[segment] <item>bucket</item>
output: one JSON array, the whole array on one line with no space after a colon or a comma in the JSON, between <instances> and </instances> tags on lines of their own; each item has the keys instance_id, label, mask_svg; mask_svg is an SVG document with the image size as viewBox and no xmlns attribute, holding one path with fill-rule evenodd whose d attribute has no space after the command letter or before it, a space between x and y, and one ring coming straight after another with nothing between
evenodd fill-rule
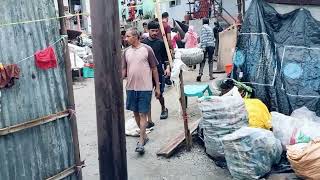
<instances>
[{"instance_id":1,"label":"bucket","mask_svg":"<svg viewBox=\"0 0 320 180\"><path fill-rule=\"evenodd\" d=\"M228 74L230 74L232 70L233 66L232 64L226 64L225 67L225 72Z\"/></svg>"}]
</instances>

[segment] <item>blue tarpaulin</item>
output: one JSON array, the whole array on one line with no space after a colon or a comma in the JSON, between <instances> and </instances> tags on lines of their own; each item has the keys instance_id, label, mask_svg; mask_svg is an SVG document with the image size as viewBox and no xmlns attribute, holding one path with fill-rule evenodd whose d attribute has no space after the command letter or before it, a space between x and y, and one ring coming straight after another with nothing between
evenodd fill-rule
<instances>
[{"instance_id":1,"label":"blue tarpaulin","mask_svg":"<svg viewBox=\"0 0 320 180\"><path fill-rule=\"evenodd\" d=\"M279 14L276 10L263 0L253 0L248 10L247 10L237 44L237 49L234 58L234 71L233 75L235 79L240 79L244 82L253 86L255 90L255 96L262 100L272 111L277 111L285 114L289 114L294 110L303 106L307 107L311 110L316 111L317 115L320 115L320 22L314 19L308 10L301 8L286 14Z\"/></svg>"}]
</instances>

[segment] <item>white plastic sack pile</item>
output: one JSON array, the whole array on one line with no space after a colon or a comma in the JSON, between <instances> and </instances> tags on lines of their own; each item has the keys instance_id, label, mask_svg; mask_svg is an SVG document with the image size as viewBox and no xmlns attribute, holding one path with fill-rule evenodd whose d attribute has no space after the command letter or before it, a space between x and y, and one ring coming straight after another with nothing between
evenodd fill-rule
<instances>
[{"instance_id":1,"label":"white plastic sack pile","mask_svg":"<svg viewBox=\"0 0 320 180\"><path fill-rule=\"evenodd\" d=\"M221 138L226 135L234 132L242 127L248 126L248 116L243 99L236 96L222 96L224 97L216 96L212 96L208 97L203 97L199 99L199 107L202 112L202 120L199 125L200 129L203 133L204 137L204 141L206 149L206 153L215 158L224 158L224 151L222 145Z\"/></svg>"},{"instance_id":2,"label":"white plastic sack pile","mask_svg":"<svg viewBox=\"0 0 320 180\"><path fill-rule=\"evenodd\" d=\"M283 148L287 147L286 146L291 144L291 145L296 143L296 139L300 137L297 136L311 137L309 138L314 139L320 136L320 123L314 121L315 117L314 117L310 119L311 116L306 115L312 113L305 111L301 111L301 109L296 110L292 114L296 117L287 116L283 114L276 112L271 112L272 120L273 134L274 132L275 137L281 141ZM302 112L304 114L299 114ZM298 117L300 118L295 118Z\"/></svg>"}]
</instances>

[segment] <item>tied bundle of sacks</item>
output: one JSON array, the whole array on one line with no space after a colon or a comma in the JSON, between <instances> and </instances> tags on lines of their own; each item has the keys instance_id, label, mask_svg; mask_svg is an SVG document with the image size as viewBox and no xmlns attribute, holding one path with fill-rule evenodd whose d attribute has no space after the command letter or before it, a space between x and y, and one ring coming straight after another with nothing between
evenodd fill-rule
<instances>
[{"instance_id":1,"label":"tied bundle of sacks","mask_svg":"<svg viewBox=\"0 0 320 180\"><path fill-rule=\"evenodd\" d=\"M272 165L277 164L281 157L282 149L280 141L276 139L271 131L271 116L266 106L259 99L249 99L252 93L251 88L232 79L226 79L217 83L222 96L215 96L203 97L199 99L199 108L201 109L203 118L199 125L199 132L202 134L207 154L208 154L216 160L226 160L227 164L232 176L236 179L257 179L267 174L271 169Z\"/></svg>"}]
</instances>

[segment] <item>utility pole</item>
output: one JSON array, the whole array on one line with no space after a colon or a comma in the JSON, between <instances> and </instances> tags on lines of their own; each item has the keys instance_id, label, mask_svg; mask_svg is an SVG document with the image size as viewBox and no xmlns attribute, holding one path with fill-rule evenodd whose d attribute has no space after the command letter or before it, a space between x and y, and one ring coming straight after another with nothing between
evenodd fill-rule
<instances>
[{"instance_id":1,"label":"utility pole","mask_svg":"<svg viewBox=\"0 0 320 180\"><path fill-rule=\"evenodd\" d=\"M97 122L98 144L99 162L100 180L128 180L127 169L126 149L125 128L123 90L123 84L121 74L120 43L120 26L118 10L118 0L90 0L91 12L93 45L93 56L95 64L95 86L96 106Z\"/></svg>"}]
</instances>

